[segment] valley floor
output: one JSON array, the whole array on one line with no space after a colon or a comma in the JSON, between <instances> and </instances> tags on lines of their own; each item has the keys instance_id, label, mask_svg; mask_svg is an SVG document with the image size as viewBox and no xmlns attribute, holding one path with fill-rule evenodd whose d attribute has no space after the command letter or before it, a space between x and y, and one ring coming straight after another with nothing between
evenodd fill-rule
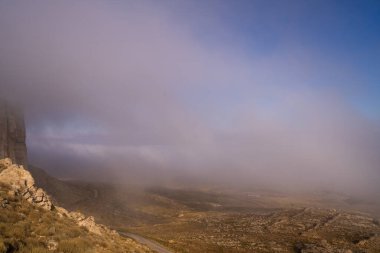
<instances>
[{"instance_id":1,"label":"valley floor","mask_svg":"<svg viewBox=\"0 0 380 253\"><path fill-rule=\"evenodd\" d=\"M92 183L55 181L46 174L42 174L44 179L39 182L45 184L45 189L52 194L56 201L71 210L79 210L85 214L95 216L98 222L108 225L144 244L161 253L177 252L182 253L216 252L221 253L275 252L332 253L380 253L380 226L378 218L373 215L377 213L378 205L361 201L353 202L351 197L326 192L310 196L293 196L272 192L258 191L238 192L205 189L161 188L163 187L149 188L130 187Z\"/></svg>"}]
</instances>

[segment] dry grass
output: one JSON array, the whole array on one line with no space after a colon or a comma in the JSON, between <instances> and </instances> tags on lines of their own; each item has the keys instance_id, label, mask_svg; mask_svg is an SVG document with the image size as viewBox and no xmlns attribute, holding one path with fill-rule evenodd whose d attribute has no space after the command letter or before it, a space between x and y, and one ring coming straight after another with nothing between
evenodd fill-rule
<instances>
[{"instance_id":1,"label":"dry grass","mask_svg":"<svg viewBox=\"0 0 380 253\"><path fill-rule=\"evenodd\" d=\"M9 188L5 185L0 185L0 214L0 253L14 252L25 253L45 253L58 252L62 253L123 252L147 252L143 249L139 248L139 245L129 240L120 237L116 235L107 235L99 236L89 232L86 228L77 226L72 219L60 217L56 211L46 211L31 204L19 196L13 196L8 195ZM47 249L53 245L53 248Z\"/></svg>"}]
</instances>

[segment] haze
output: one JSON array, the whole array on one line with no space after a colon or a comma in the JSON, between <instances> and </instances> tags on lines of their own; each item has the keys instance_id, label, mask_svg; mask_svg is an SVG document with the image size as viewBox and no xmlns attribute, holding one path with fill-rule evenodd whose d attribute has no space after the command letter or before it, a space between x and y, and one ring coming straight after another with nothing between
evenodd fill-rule
<instances>
[{"instance_id":1,"label":"haze","mask_svg":"<svg viewBox=\"0 0 380 253\"><path fill-rule=\"evenodd\" d=\"M221 184L231 186L261 186L291 189L328 189L361 194L380 195L380 87L380 3L375 1L209 1L0 1L0 95L23 107L26 113L30 163L37 165L60 177L73 178L77 177L124 182L139 180L143 182L197 182Z\"/></svg>"}]
</instances>

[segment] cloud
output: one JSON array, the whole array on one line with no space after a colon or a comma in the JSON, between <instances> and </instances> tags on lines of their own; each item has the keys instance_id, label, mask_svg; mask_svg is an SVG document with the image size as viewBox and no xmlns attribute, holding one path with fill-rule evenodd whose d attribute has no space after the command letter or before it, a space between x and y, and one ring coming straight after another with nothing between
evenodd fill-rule
<instances>
[{"instance_id":1,"label":"cloud","mask_svg":"<svg viewBox=\"0 0 380 253\"><path fill-rule=\"evenodd\" d=\"M347 65L336 61L327 61L315 52L296 45L285 45L264 56L247 55L244 48L235 49L230 42L212 45L196 36L190 23L185 27L169 9L159 8L150 2L136 3L115 3L87 1L60 1L15 2L1 2L0 15L0 79L2 95L26 107L30 160L62 176L97 173L124 180L130 178L133 173L154 179L180 175L209 179L216 182L255 183L307 188L311 185L327 187L333 185L340 189L378 191L375 183L379 178L379 123L362 117L349 102L339 89L327 87L334 81L350 82L350 75L346 75ZM224 25L213 21L214 26Z\"/></svg>"}]
</instances>

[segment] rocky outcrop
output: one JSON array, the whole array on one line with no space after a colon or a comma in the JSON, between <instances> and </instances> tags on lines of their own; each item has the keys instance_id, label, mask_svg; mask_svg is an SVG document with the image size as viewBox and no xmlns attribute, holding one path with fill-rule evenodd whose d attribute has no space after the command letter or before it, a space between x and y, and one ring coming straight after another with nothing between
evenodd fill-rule
<instances>
[{"instance_id":1,"label":"rocky outcrop","mask_svg":"<svg viewBox=\"0 0 380 253\"><path fill-rule=\"evenodd\" d=\"M36 205L41 207L47 210L52 210L54 207L49 197L42 189L35 187L34 179L29 172L22 167L24 166L13 164L11 159L7 158L0 160L0 183L2 183L10 186L11 190L8 194L14 195L21 196L29 202Z\"/></svg>"},{"instance_id":2,"label":"rocky outcrop","mask_svg":"<svg viewBox=\"0 0 380 253\"><path fill-rule=\"evenodd\" d=\"M115 231L110 229L105 226L97 224L92 216L87 217L78 212L69 212L65 209L57 206L52 205L49 197L41 188L37 188L34 183L35 182L29 171L25 170L22 166L12 164L11 159L0 159L0 252L19 252L21 248L23 252L79 252L112 253L120 252L131 253L149 253L154 252L144 245L138 243L129 238L123 238Z\"/></svg>"},{"instance_id":3,"label":"rocky outcrop","mask_svg":"<svg viewBox=\"0 0 380 253\"><path fill-rule=\"evenodd\" d=\"M17 108L12 106L0 98L0 159L9 158L16 164L22 165L27 169L27 152L25 138L25 127L23 114L21 110Z\"/></svg>"},{"instance_id":4,"label":"rocky outcrop","mask_svg":"<svg viewBox=\"0 0 380 253\"><path fill-rule=\"evenodd\" d=\"M81 213L77 212L71 212L67 215L72 219L74 219L79 226L85 227L91 232L100 235L107 233L108 234L117 234L117 232L113 230L112 230L107 227L103 225L98 224L95 222L95 218L93 216L89 216L87 217Z\"/></svg>"},{"instance_id":5,"label":"rocky outcrop","mask_svg":"<svg viewBox=\"0 0 380 253\"><path fill-rule=\"evenodd\" d=\"M0 159L0 183L10 186L9 195L17 196L21 196L29 202L46 210L50 211L55 210L60 216L69 218L80 226L87 228L89 232L99 235L106 234L112 234L116 235L117 233L103 225L97 224L92 216L87 217L79 212L70 212L61 207L54 206L45 191L35 186L35 181L31 174L20 165L13 164L10 158Z\"/></svg>"}]
</instances>

